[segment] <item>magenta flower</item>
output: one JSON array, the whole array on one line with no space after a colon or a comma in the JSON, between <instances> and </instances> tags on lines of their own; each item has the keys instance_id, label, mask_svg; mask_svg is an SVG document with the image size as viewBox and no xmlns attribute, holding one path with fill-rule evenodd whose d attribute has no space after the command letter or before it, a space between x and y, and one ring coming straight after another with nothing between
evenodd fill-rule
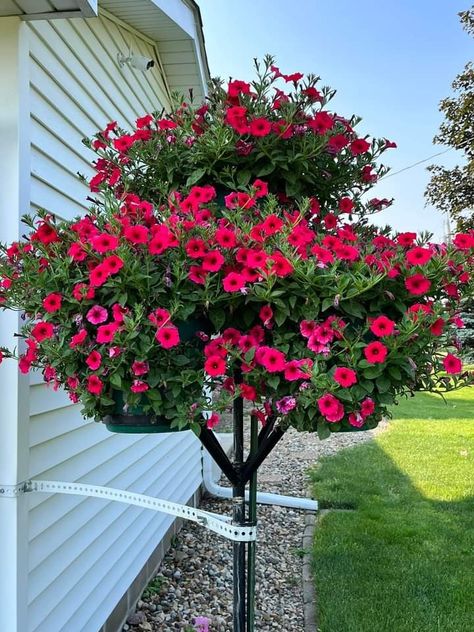
<instances>
[{"instance_id":1,"label":"magenta flower","mask_svg":"<svg viewBox=\"0 0 474 632\"><path fill-rule=\"evenodd\" d=\"M286 396L276 402L275 404L278 411L283 414L287 414L296 407L296 399L290 396Z\"/></svg>"},{"instance_id":2,"label":"magenta flower","mask_svg":"<svg viewBox=\"0 0 474 632\"><path fill-rule=\"evenodd\" d=\"M90 323L95 324L99 324L105 322L108 318L108 314L107 310L99 305L95 305L86 313L86 318Z\"/></svg>"},{"instance_id":3,"label":"magenta flower","mask_svg":"<svg viewBox=\"0 0 474 632\"><path fill-rule=\"evenodd\" d=\"M200 617L202 616L194 618L194 623L196 632L209 632L209 628L210 620L206 617Z\"/></svg>"}]
</instances>

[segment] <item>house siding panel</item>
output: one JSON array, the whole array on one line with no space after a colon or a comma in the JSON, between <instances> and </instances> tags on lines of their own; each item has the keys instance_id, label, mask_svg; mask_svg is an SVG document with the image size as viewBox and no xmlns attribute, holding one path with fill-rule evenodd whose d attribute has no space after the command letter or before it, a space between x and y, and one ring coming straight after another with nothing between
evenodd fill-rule
<instances>
[{"instance_id":1,"label":"house siding panel","mask_svg":"<svg viewBox=\"0 0 474 632\"><path fill-rule=\"evenodd\" d=\"M156 54L150 43L104 17L103 18L28 22L30 41L31 154L31 204L33 210L42 207L62 218L71 218L85 210L88 189L77 178L77 172L91 176L89 163L95 156L80 142L114 119L125 128L146 112L168 107L167 90L158 65L145 74L117 64L117 53L127 54L130 43L134 51L155 58ZM29 496L29 559L28 632L97 632L172 523L170 516L113 502L66 495L39 494ZM109 434L102 425L83 421L79 406L71 404L65 393L51 390L34 373L30 380L30 477L105 485L163 497L178 502L186 502L201 484L201 452L199 442L191 433L146 437Z\"/></svg>"}]
</instances>

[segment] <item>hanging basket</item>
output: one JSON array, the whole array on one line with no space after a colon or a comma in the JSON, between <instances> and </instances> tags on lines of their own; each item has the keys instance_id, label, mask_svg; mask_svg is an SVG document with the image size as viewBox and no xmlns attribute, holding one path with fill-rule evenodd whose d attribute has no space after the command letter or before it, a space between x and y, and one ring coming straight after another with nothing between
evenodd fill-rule
<instances>
[{"instance_id":1,"label":"hanging basket","mask_svg":"<svg viewBox=\"0 0 474 632\"><path fill-rule=\"evenodd\" d=\"M124 402L123 392L118 390L111 393L116 405L114 413L105 417L103 421L110 432L118 433L131 434L166 433L188 430L187 427L180 428L176 427L170 427L170 422L166 418L143 413L143 407L139 405L131 407ZM145 397L143 397L142 402L144 401Z\"/></svg>"},{"instance_id":2,"label":"hanging basket","mask_svg":"<svg viewBox=\"0 0 474 632\"><path fill-rule=\"evenodd\" d=\"M152 415L144 413L143 407L146 402L146 394L142 395L141 403L134 406L128 406L124 399L124 392L117 390L112 392L112 397L115 402L115 409L113 413L106 416L102 421L110 432L128 434L146 434L178 432L190 430L188 426L180 427L170 427L171 420L161 416ZM177 326L180 334L180 340L185 343L191 341L195 336L198 331L210 332L210 323L204 319L190 319L186 321L177 322Z\"/></svg>"}]
</instances>

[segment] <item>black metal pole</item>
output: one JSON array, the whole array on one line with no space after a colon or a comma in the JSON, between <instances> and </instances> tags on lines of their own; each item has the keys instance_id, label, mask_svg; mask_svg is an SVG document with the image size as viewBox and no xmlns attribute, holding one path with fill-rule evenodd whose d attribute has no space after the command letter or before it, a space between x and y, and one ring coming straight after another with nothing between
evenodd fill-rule
<instances>
[{"instance_id":1,"label":"black metal pole","mask_svg":"<svg viewBox=\"0 0 474 632\"><path fill-rule=\"evenodd\" d=\"M245 485L250 479L254 471L256 471L261 464L270 453L279 441L284 435L284 430L278 427L276 427L261 443L258 447L258 449L254 455L250 455L245 463L240 469L240 477L244 484Z\"/></svg>"},{"instance_id":2,"label":"black metal pole","mask_svg":"<svg viewBox=\"0 0 474 632\"><path fill-rule=\"evenodd\" d=\"M256 542L249 542L248 547L247 576L247 604L248 632L254 632L255 628L255 597L256 575ZM256 524L257 518L257 469L255 469L251 476L249 490L249 507L248 516L250 524ZM255 455L258 447L258 419L252 414L251 419L250 456Z\"/></svg>"},{"instance_id":3,"label":"black metal pole","mask_svg":"<svg viewBox=\"0 0 474 632\"><path fill-rule=\"evenodd\" d=\"M233 632L246 632L246 542L235 542L233 546ZM244 458L243 417L243 400L240 396L234 400L233 407L234 454L234 468L238 473L242 467ZM233 523L239 525L245 525L245 483L239 481L233 484ZM235 385L242 383L242 375L239 367L234 374Z\"/></svg>"},{"instance_id":4,"label":"black metal pole","mask_svg":"<svg viewBox=\"0 0 474 632\"><path fill-rule=\"evenodd\" d=\"M215 435L213 431L205 427L202 427L199 432L199 438L201 442L215 461L229 481L233 485L238 485L239 481L239 475L232 464Z\"/></svg>"}]
</instances>

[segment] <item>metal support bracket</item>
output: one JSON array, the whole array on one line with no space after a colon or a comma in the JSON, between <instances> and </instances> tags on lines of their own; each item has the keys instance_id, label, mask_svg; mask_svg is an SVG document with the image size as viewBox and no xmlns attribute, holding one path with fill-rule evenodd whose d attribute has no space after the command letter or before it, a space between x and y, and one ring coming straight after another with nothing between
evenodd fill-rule
<instances>
[{"instance_id":1,"label":"metal support bracket","mask_svg":"<svg viewBox=\"0 0 474 632\"><path fill-rule=\"evenodd\" d=\"M150 509L195 522L208 529L230 540L237 542L251 542L257 540L257 530L256 525L243 526L232 524L227 517L197 509L192 507L137 493L95 485L57 481L36 480L32 479L15 485L0 485L0 498L13 498L27 492L58 493L101 498Z\"/></svg>"}]
</instances>

